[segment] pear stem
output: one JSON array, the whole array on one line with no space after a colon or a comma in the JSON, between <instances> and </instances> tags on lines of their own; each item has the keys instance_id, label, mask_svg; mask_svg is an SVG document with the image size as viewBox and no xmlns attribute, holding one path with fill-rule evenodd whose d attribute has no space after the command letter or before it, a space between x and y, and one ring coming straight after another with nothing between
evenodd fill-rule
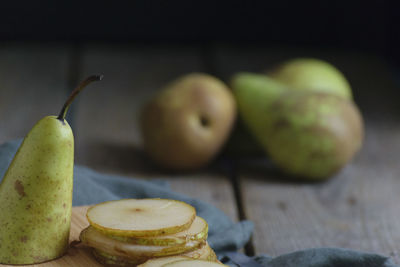
<instances>
[{"instance_id":1,"label":"pear stem","mask_svg":"<svg viewBox=\"0 0 400 267\"><path fill-rule=\"evenodd\" d=\"M62 121L64 121L68 110L70 105L73 101L76 96L88 85L92 82L97 81L101 81L103 77L103 75L91 75L80 83L72 92L70 96L68 98L60 112L57 118L58 119Z\"/></svg>"}]
</instances>

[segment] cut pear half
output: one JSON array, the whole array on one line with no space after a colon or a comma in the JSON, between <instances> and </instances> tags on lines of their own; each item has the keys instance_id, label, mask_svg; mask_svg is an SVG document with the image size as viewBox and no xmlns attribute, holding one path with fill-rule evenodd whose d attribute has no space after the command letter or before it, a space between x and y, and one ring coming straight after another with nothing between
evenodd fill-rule
<instances>
[{"instance_id":1,"label":"cut pear half","mask_svg":"<svg viewBox=\"0 0 400 267\"><path fill-rule=\"evenodd\" d=\"M208 225L206 221L201 217L197 216L194 220L189 229L171 235L152 237L126 237L116 236L110 235L111 238L125 242L128 242L132 244L146 245L155 246L165 246L180 245L190 241L206 241L208 234Z\"/></svg>"},{"instance_id":2,"label":"cut pear half","mask_svg":"<svg viewBox=\"0 0 400 267\"><path fill-rule=\"evenodd\" d=\"M151 259L142 264L137 266L138 267L160 267L164 265L165 264L182 260L190 260L190 258L183 256L170 256L168 257L163 257Z\"/></svg>"},{"instance_id":3,"label":"cut pear half","mask_svg":"<svg viewBox=\"0 0 400 267\"><path fill-rule=\"evenodd\" d=\"M181 254L187 252L194 250L200 247L204 244L204 241L190 241L178 246L151 246L132 244L114 239L98 231L93 227L90 226L81 232L80 238L83 244L90 247L95 248L101 251L110 255L117 256L127 257L142 258L148 258L166 256Z\"/></svg>"},{"instance_id":4,"label":"cut pear half","mask_svg":"<svg viewBox=\"0 0 400 267\"><path fill-rule=\"evenodd\" d=\"M194 267L213 267L228 266L221 263L207 261L205 260L179 260L181 261L177 261L169 263L162 265L162 267L189 267L187 266Z\"/></svg>"},{"instance_id":5,"label":"cut pear half","mask_svg":"<svg viewBox=\"0 0 400 267\"><path fill-rule=\"evenodd\" d=\"M108 235L127 237L150 237L174 234L185 230L189 228L196 216L196 212L194 207L181 201L165 199L123 199L114 201L104 202L91 207L86 214L89 223L98 230Z\"/></svg>"}]
</instances>

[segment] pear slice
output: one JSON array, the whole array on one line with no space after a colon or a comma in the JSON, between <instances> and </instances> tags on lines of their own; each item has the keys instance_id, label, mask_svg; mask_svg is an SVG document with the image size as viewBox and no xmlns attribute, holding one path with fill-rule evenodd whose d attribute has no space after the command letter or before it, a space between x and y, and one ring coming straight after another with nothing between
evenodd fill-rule
<instances>
[{"instance_id":1,"label":"pear slice","mask_svg":"<svg viewBox=\"0 0 400 267\"><path fill-rule=\"evenodd\" d=\"M192 251L181 254L183 256L185 256L194 259L199 259L211 261L215 261L217 258L215 253L212 249L208 244L207 241L204 245L197 249Z\"/></svg>"},{"instance_id":2,"label":"pear slice","mask_svg":"<svg viewBox=\"0 0 400 267\"><path fill-rule=\"evenodd\" d=\"M137 266L137 265L147 261L150 258L142 257L138 257L132 258L117 256L111 255L107 253L97 249L93 249L93 254L97 261L104 265L109 266Z\"/></svg>"},{"instance_id":3,"label":"pear slice","mask_svg":"<svg viewBox=\"0 0 400 267\"><path fill-rule=\"evenodd\" d=\"M206 221L201 217L197 216L194 220L189 229L183 231L175 234L165 236L151 237L146 238L140 237L126 237L116 236L110 235L111 238L125 242L133 244L145 245L156 246L167 246L178 245L183 244L189 241L206 241L208 234L208 225Z\"/></svg>"},{"instance_id":4,"label":"pear slice","mask_svg":"<svg viewBox=\"0 0 400 267\"><path fill-rule=\"evenodd\" d=\"M216 261L217 258L214 252L206 242L202 247L193 251L182 254L175 256L169 256L153 258L146 257L140 256L133 257L121 256L112 255L106 252L96 249L92 250L95 257L100 263L108 265L123 266L137 265L142 264L137 267L159 267L164 264L180 260L198 259L202 259L210 261Z\"/></svg>"},{"instance_id":5,"label":"pear slice","mask_svg":"<svg viewBox=\"0 0 400 267\"><path fill-rule=\"evenodd\" d=\"M89 223L99 231L109 235L127 237L150 237L174 234L185 230L189 228L196 216L196 212L194 207L181 201L165 199L121 199L123 200L110 201L101 203L94 206L89 209L86 215Z\"/></svg>"},{"instance_id":6,"label":"pear slice","mask_svg":"<svg viewBox=\"0 0 400 267\"><path fill-rule=\"evenodd\" d=\"M131 257L148 258L165 256L181 254L187 252L194 250L200 247L204 244L204 241L190 241L178 246L151 246L132 244L114 239L98 231L94 227L90 226L81 232L80 238L83 244L90 247L95 248L104 252L110 255L126 257Z\"/></svg>"},{"instance_id":7,"label":"pear slice","mask_svg":"<svg viewBox=\"0 0 400 267\"><path fill-rule=\"evenodd\" d=\"M184 260L190 260L190 258L189 257L181 256L170 256L168 257L163 257L151 259L142 264L137 266L138 267L160 267L164 265L165 264L177 261Z\"/></svg>"},{"instance_id":8,"label":"pear slice","mask_svg":"<svg viewBox=\"0 0 400 267\"><path fill-rule=\"evenodd\" d=\"M210 254L208 260L211 261L219 262L220 264L220 261L219 261L217 256L214 250L210 247Z\"/></svg>"},{"instance_id":9,"label":"pear slice","mask_svg":"<svg viewBox=\"0 0 400 267\"><path fill-rule=\"evenodd\" d=\"M127 266L150 267L158 267L171 262L182 260L190 260L191 258L184 256L172 256L153 258L140 257L131 258L133 257L114 256L102 251L97 249L93 249L93 254L97 261L107 266Z\"/></svg>"},{"instance_id":10,"label":"pear slice","mask_svg":"<svg viewBox=\"0 0 400 267\"><path fill-rule=\"evenodd\" d=\"M191 267L213 267L228 266L221 263L207 261L205 260L195 260L191 259L193 260L182 260L164 264L162 267L186 267L190 266Z\"/></svg>"}]
</instances>

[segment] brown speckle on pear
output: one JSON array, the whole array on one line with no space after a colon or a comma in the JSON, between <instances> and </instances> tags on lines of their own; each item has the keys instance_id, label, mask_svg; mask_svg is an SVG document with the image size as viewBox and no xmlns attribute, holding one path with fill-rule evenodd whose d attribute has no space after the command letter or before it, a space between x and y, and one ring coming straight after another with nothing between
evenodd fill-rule
<instances>
[{"instance_id":1,"label":"brown speckle on pear","mask_svg":"<svg viewBox=\"0 0 400 267\"><path fill-rule=\"evenodd\" d=\"M24 192L24 187L21 181L20 180L16 180L14 184L14 188L21 197L25 197L26 195L25 190Z\"/></svg>"}]
</instances>

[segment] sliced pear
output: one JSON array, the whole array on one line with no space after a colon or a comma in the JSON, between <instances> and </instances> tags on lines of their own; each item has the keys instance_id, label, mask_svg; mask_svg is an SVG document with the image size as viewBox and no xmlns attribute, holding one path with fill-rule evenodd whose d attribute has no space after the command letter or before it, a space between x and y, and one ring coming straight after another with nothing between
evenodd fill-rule
<instances>
[{"instance_id":1,"label":"sliced pear","mask_svg":"<svg viewBox=\"0 0 400 267\"><path fill-rule=\"evenodd\" d=\"M198 259L202 259L210 261L216 261L217 258L214 252L208 244L209 243L204 243L204 245L200 248L193 251L182 254L175 256L170 256L154 258L135 258L133 261L129 258L118 256L112 256L103 252L100 252L103 258L105 258L101 262L105 263L105 259L114 264L130 262L131 264L145 262L137 267L159 267L167 263L182 260Z\"/></svg>"},{"instance_id":2,"label":"sliced pear","mask_svg":"<svg viewBox=\"0 0 400 267\"><path fill-rule=\"evenodd\" d=\"M182 256L186 256L195 259L199 259L211 261L215 261L216 260L216 256L214 252L207 242L203 245L203 246L195 250L182 254Z\"/></svg>"},{"instance_id":3,"label":"sliced pear","mask_svg":"<svg viewBox=\"0 0 400 267\"><path fill-rule=\"evenodd\" d=\"M214 250L210 247L210 254L208 260L211 261L219 262L220 264L220 261L219 261L217 256Z\"/></svg>"},{"instance_id":4,"label":"sliced pear","mask_svg":"<svg viewBox=\"0 0 400 267\"><path fill-rule=\"evenodd\" d=\"M190 241L178 246L148 246L142 245L132 244L114 239L98 231L94 227L90 226L81 232L80 238L83 244L90 247L95 248L104 252L110 255L116 256L131 257L148 257L148 258L165 256L181 254L187 252L194 250L198 248L204 244L204 241Z\"/></svg>"},{"instance_id":5,"label":"sliced pear","mask_svg":"<svg viewBox=\"0 0 400 267\"><path fill-rule=\"evenodd\" d=\"M205 260L179 260L181 261L177 261L169 263L162 265L164 267L189 267L187 266L194 267L213 267L228 266L221 263L207 261Z\"/></svg>"},{"instance_id":6,"label":"sliced pear","mask_svg":"<svg viewBox=\"0 0 400 267\"><path fill-rule=\"evenodd\" d=\"M167 246L178 245L183 244L190 241L206 241L208 234L208 225L206 221L202 218L197 216L194 220L192 224L189 229L183 231L175 234L165 236L151 237L146 238L140 237L126 237L116 236L110 235L111 238L125 242L128 242L132 244L146 245L155 246Z\"/></svg>"},{"instance_id":7,"label":"sliced pear","mask_svg":"<svg viewBox=\"0 0 400 267\"><path fill-rule=\"evenodd\" d=\"M196 212L194 207L181 201L165 199L124 199L114 201L104 202L89 208L86 216L90 224L99 231L109 235L127 237L150 237L174 234L185 230L189 228L196 216Z\"/></svg>"},{"instance_id":8,"label":"sliced pear","mask_svg":"<svg viewBox=\"0 0 400 267\"><path fill-rule=\"evenodd\" d=\"M163 257L151 259L142 264L137 266L138 267L160 267L164 265L165 264L177 261L184 260L190 260L190 258L189 257L181 256L170 256L168 257Z\"/></svg>"},{"instance_id":9,"label":"sliced pear","mask_svg":"<svg viewBox=\"0 0 400 267\"><path fill-rule=\"evenodd\" d=\"M149 258L138 257L132 258L111 255L107 253L97 249L93 249L93 254L97 261L104 265L109 266L137 266L137 265L147 261Z\"/></svg>"}]
</instances>

